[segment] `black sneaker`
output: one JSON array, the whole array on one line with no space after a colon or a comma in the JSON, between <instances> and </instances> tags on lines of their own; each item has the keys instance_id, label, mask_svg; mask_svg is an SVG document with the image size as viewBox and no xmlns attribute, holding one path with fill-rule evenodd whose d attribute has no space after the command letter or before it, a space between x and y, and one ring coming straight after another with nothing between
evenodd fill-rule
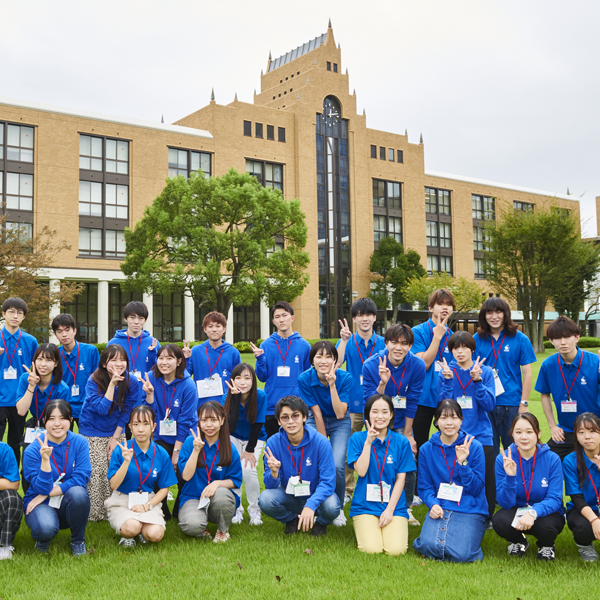
<instances>
[{"instance_id":1,"label":"black sneaker","mask_svg":"<svg viewBox=\"0 0 600 600\"><path fill-rule=\"evenodd\" d=\"M538 549L537 558L539 560L547 561L551 561L555 559L555 546L549 547L541 547Z\"/></svg>"},{"instance_id":2,"label":"black sneaker","mask_svg":"<svg viewBox=\"0 0 600 600\"><path fill-rule=\"evenodd\" d=\"M315 521L314 525L311 532L311 536L317 537L322 536L327 534L327 525L322 524L317 521Z\"/></svg>"},{"instance_id":3,"label":"black sneaker","mask_svg":"<svg viewBox=\"0 0 600 600\"><path fill-rule=\"evenodd\" d=\"M524 543L511 543L508 547L508 551L509 555L518 557L522 557L526 552L530 544L524 539Z\"/></svg>"},{"instance_id":4,"label":"black sneaker","mask_svg":"<svg viewBox=\"0 0 600 600\"><path fill-rule=\"evenodd\" d=\"M285 529L284 533L287 535L298 533L298 525L299 521L298 517L296 517L291 521L287 522L285 525Z\"/></svg>"}]
</instances>

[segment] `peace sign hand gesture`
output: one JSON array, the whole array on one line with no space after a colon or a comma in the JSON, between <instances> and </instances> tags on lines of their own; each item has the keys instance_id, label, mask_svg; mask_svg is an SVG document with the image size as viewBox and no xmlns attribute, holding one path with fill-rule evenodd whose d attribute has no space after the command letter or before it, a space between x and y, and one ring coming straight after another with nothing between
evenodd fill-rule
<instances>
[{"instance_id":1,"label":"peace sign hand gesture","mask_svg":"<svg viewBox=\"0 0 600 600\"><path fill-rule=\"evenodd\" d=\"M334 387L336 382L336 368L337 366L335 362L334 362L329 372L325 374L326 380L329 386L330 387Z\"/></svg>"},{"instance_id":2,"label":"peace sign hand gesture","mask_svg":"<svg viewBox=\"0 0 600 600\"><path fill-rule=\"evenodd\" d=\"M340 320L338 321L340 325L341 328L340 333L340 337L342 341L346 341L351 337L352 333L348 325L347 320L348 319L344 319L343 322Z\"/></svg>"},{"instance_id":3,"label":"peace sign hand gesture","mask_svg":"<svg viewBox=\"0 0 600 600\"><path fill-rule=\"evenodd\" d=\"M482 369L482 364L487 359L478 357L473 365L470 373L471 377L474 381L481 381Z\"/></svg>"},{"instance_id":4,"label":"peace sign hand gesture","mask_svg":"<svg viewBox=\"0 0 600 600\"><path fill-rule=\"evenodd\" d=\"M185 358L187 359L191 358L191 354L190 341L183 340L183 344L182 351Z\"/></svg>"},{"instance_id":5,"label":"peace sign hand gesture","mask_svg":"<svg viewBox=\"0 0 600 600\"><path fill-rule=\"evenodd\" d=\"M445 358L441 358L443 359L437 363L440 364L442 368L442 374L445 379L453 379L454 376L452 371L449 366Z\"/></svg>"},{"instance_id":6,"label":"peace sign hand gesture","mask_svg":"<svg viewBox=\"0 0 600 600\"><path fill-rule=\"evenodd\" d=\"M201 452L205 445L205 442L202 440L199 429L198 427L196 432L194 432L191 428L190 431L194 439L193 444L193 450L196 452Z\"/></svg>"},{"instance_id":7,"label":"peace sign hand gesture","mask_svg":"<svg viewBox=\"0 0 600 600\"><path fill-rule=\"evenodd\" d=\"M124 376L119 375L114 371L109 368L110 365L107 365L107 371L110 373L111 377L110 385L112 385L116 387L119 383L119 382L124 380Z\"/></svg>"},{"instance_id":8,"label":"peace sign hand gesture","mask_svg":"<svg viewBox=\"0 0 600 600\"><path fill-rule=\"evenodd\" d=\"M448 314L434 326L433 330L434 338L438 341L442 340L443 336L446 334L447 328L447 323L450 315Z\"/></svg>"},{"instance_id":9,"label":"peace sign hand gesture","mask_svg":"<svg viewBox=\"0 0 600 600\"><path fill-rule=\"evenodd\" d=\"M464 462L469 455L470 451L470 447L475 437L473 436L466 435L463 444L455 446L456 454L456 458L457 462Z\"/></svg>"},{"instance_id":10,"label":"peace sign hand gesture","mask_svg":"<svg viewBox=\"0 0 600 600\"><path fill-rule=\"evenodd\" d=\"M265 454L267 458L267 464L271 472L272 479L277 479L279 475L279 470L281 466L281 461L277 460L271 452L270 448L266 447L265 450Z\"/></svg>"},{"instance_id":11,"label":"peace sign hand gesture","mask_svg":"<svg viewBox=\"0 0 600 600\"><path fill-rule=\"evenodd\" d=\"M133 457L133 448L128 447L126 441L125 444L121 444L117 442L117 444L121 449L122 455L125 462L129 463Z\"/></svg>"},{"instance_id":12,"label":"peace sign hand gesture","mask_svg":"<svg viewBox=\"0 0 600 600\"><path fill-rule=\"evenodd\" d=\"M372 444L375 440L379 434L379 431L376 429L370 424L368 420L366 420L365 423L367 427L367 435L366 442L370 444Z\"/></svg>"},{"instance_id":13,"label":"peace sign hand gesture","mask_svg":"<svg viewBox=\"0 0 600 600\"><path fill-rule=\"evenodd\" d=\"M391 372L387 365L387 356L383 356L383 358L379 357L379 373L380 381L386 386L391 376Z\"/></svg>"},{"instance_id":14,"label":"peace sign hand gesture","mask_svg":"<svg viewBox=\"0 0 600 600\"><path fill-rule=\"evenodd\" d=\"M29 373L28 378L28 384L32 385L35 389L35 386L39 383L40 379L40 378L37 374L35 367L35 365L32 361L31 368L30 370L26 365L23 365L23 368Z\"/></svg>"},{"instance_id":15,"label":"peace sign hand gesture","mask_svg":"<svg viewBox=\"0 0 600 600\"><path fill-rule=\"evenodd\" d=\"M157 339L153 337L152 340L152 344L149 346L148 351L154 351L158 344L158 340Z\"/></svg>"},{"instance_id":16,"label":"peace sign hand gesture","mask_svg":"<svg viewBox=\"0 0 600 600\"><path fill-rule=\"evenodd\" d=\"M241 394L240 390L239 390L235 381L231 381L225 380L225 382L229 388L231 392L232 395Z\"/></svg>"},{"instance_id":17,"label":"peace sign hand gesture","mask_svg":"<svg viewBox=\"0 0 600 600\"><path fill-rule=\"evenodd\" d=\"M600 455L595 455L592 460L592 462L594 462L600 471Z\"/></svg>"},{"instance_id":18,"label":"peace sign hand gesture","mask_svg":"<svg viewBox=\"0 0 600 600\"><path fill-rule=\"evenodd\" d=\"M40 452L43 461L48 462L52 453L53 448L48 446L48 435L47 432L44 436L44 440L42 442L42 435L37 436L36 438L41 447Z\"/></svg>"},{"instance_id":19,"label":"peace sign hand gesture","mask_svg":"<svg viewBox=\"0 0 600 600\"><path fill-rule=\"evenodd\" d=\"M251 342L250 341L250 346L253 353L256 359L257 358L264 354L264 350L258 347L254 344Z\"/></svg>"},{"instance_id":20,"label":"peace sign hand gesture","mask_svg":"<svg viewBox=\"0 0 600 600\"><path fill-rule=\"evenodd\" d=\"M503 463L504 469L506 474L510 476L515 476L517 469L516 462L512 459L510 446L506 452L506 454L502 451Z\"/></svg>"},{"instance_id":21,"label":"peace sign hand gesture","mask_svg":"<svg viewBox=\"0 0 600 600\"><path fill-rule=\"evenodd\" d=\"M147 371L145 374L145 381L139 376L137 376L137 378L143 385L142 390L148 395L153 395L154 393L154 387L149 380L149 376Z\"/></svg>"}]
</instances>

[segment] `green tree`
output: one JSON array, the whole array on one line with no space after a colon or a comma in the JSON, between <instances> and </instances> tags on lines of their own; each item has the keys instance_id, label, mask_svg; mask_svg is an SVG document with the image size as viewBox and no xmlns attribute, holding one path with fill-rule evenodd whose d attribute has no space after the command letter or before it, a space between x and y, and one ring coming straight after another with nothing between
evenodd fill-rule
<instances>
[{"instance_id":1,"label":"green tree","mask_svg":"<svg viewBox=\"0 0 600 600\"><path fill-rule=\"evenodd\" d=\"M310 259L304 249L307 239L307 226L298 200L285 201L281 191L264 187L251 175L231 169L225 176L207 179L195 173L188 180L181 176L168 180L164 190L144 212L144 216L132 230L125 230L126 258L121 267L127 278L124 284L125 289L158 293L183 292L192 296L195 302L227 314L232 303L242 306L264 299L269 303L279 300L291 301L301 294L309 280L305 271ZM275 237L284 239L285 247L279 250L275 248Z\"/></svg>"},{"instance_id":2,"label":"green tree","mask_svg":"<svg viewBox=\"0 0 600 600\"><path fill-rule=\"evenodd\" d=\"M405 251L403 245L390 236L380 240L378 248L372 253L370 261L370 271L375 275L371 278L374 285L370 292L370 296L379 309L386 310L390 304L397 310L400 304L407 301L406 296L406 285L411 278L426 276L426 272L420 262L420 255L414 250Z\"/></svg>"}]
</instances>

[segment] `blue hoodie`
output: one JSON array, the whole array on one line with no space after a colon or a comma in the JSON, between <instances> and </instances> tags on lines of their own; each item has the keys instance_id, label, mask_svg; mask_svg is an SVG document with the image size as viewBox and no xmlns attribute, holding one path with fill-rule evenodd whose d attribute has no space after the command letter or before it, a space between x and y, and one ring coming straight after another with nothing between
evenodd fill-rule
<instances>
[{"instance_id":1,"label":"blue hoodie","mask_svg":"<svg viewBox=\"0 0 600 600\"><path fill-rule=\"evenodd\" d=\"M281 486L285 491L290 477L299 475L294 463L300 468L300 475L302 480L310 482L310 489L311 495L307 499L305 506L316 512L324 500L335 493L336 476L335 465L331 446L327 438L318 432L314 428L305 426L303 439L298 446L292 446L289 442L287 434L282 427L279 432L268 439L265 448L269 448L275 458L281 462L277 480L273 479L267 460L266 450L263 456L264 464L264 484L267 489L275 489Z\"/></svg>"},{"instance_id":2,"label":"blue hoodie","mask_svg":"<svg viewBox=\"0 0 600 600\"><path fill-rule=\"evenodd\" d=\"M196 430L198 424L196 387L189 374L185 370L183 378L174 380L167 385L162 377L157 378L151 370L147 376L154 389L154 401L151 405L147 401L146 393L142 391L142 399L154 412L156 416L156 427L154 433L154 441L161 440L169 444L173 444L177 441L184 442L190 435L190 429ZM166 408L170 408L169 419L177 422L177 434L173 436L160 435L160 421L165 420Z\"/></svg>"},{"instance_id":3,"label":"blue hoodie","mask_svg":"<svg viewBox=\"0 0 600 600\"><path fill-rule=\"evenodd\" d=\"M239 351L231 344L223 340L221 344L216 349L211 346L208 340L203 343L195 346L191 350L191 357L187 362L187 371L193 376L197 386L199 382L209 378L214 374L218 374L222 381L223 393L227 392L229 388L225 382L230 381L231 373L235 366L241 363L241 356ZM197 394L198 402L197 409L206 402L212 401L222 402L222 395L216 395L208 397L199 398L199 389Z\"/></svg>"},{"instance_id":4,"label":"blue hoodie","mask_svg":"<svg viewBox=\"0 0 600 600\"><path fill-rule=\"evenodd\" d=\"M438 377L438 404L444 399L453 399L460 402L464 390L464 395L472 398L472 408L469 409L462 407L463 417L462 430L475 437L482 445L489 446L493 445L493 439L491 422L487 413L492 411L495 406L495 383L492 369L483 365L481 378L481 382L474 382L470 375L471 369L463 369L459 367L457 362L453 360L449 365L453 372L454 377L446 380L440 370Z\"/></svg>"},{"instance_id":5,"label":"blue hoodie","mask_svg":"<svg viewBox=\"0 0 600 600\"><path fill-rule=\"evenodd\" d=\"M495 470L497 497L497 501L503 509L521 508L528 505L525 487L526 485L528 493L530 487L529 505L537 512L538 518L544 517L559 511L562 513L563 481L562 467L559 456L550 450L546 444L538 444L535 460L535 469L533 469L534 461L533 457L519 461L518 447L513 443L510 447L511 455L517 466L517 472L515 476L508 476L504 470L503 457L501 453L496 457ZM523 471L521 471L521 461L523 465Z\"/></svg>"},{"instance_id":6,"label":"blue hoodie","mask_svg":"<svg viewBox=\"0 0 600 600\"><path fill-rule=\"evenodd\" d=\"M288 338L283 338L277 333L273 333L270 337L263 341L260 347L265 352L257 358L255 368L257 377L260 381L265 383L264 389L268 399L267 415L273 415L275 406L282 397L289 395L299 396L298 379L303 372L311 368L309 357L311 347L309 343L301 337L299 333L295 332ZM279 366L286 366L290 368L290 377L277 376Z\"/></svg>"},{"instance_id":7,"label":"blue hoodie","mask_svg":"<svg viewBox=\"0 0 600 600\"><path fill-rule=\"evenodd\" d=\"M478 514L488 517L488 505L485 493L485 460L483 447L477 440L473 440L467 459L468 463L465 467L454 463L456 455L455 447L463 443L466 436L465 432L461 430L456 441L450 446L442 445L440 432L435 433L420 449L419 453L418 482L417 487L419 496L430 510L436 504L447 510L470 514ZM462 497L459 503L437 498L440 483L450 483L453 468L452 482L463 487Z\"/></svg>"},{"instance_id":8,"label":"blue hoodie","mask_svg":"<svg viewBox=\"0 0 600 600\"><path fill-rule=\"evenodd\" d=\"M596 489L600 493L600 472L596 464L593 462L583 453L583 457L589 474L582 488L580 484L577 469L577 459L576 454L574 451L565 458L562 465L565 484L565 494L569 496L582 494L586 502L596 515L600 516L600 512L598 506L599 501L596 496L590 477L592 478ZM574 508L573 504L570 500L567 504L567 510Z\"/></svg>"},{"instance_id":9,"label":"blue hoodie","mask_svg":"<svg viewBox=\"0 0 600 600\"><path fill-rule=\"evenodd\" d=\"M128 356L130 373L133 375L135 371L139 371L142 378L153 367L156 362L158 349L160 348L160 343L152 350L149 349L153 342L153 337L148 330L143 330L141 335L136 338L128 336L126 328L122 330L117 330L114 338L109 341L107 345L117 344L124 348Z\"/></svg>"},{"instance_id":10,"label":"blue hoodie","mask_svg":"<svg viewBox=\"0 0 600 600\"><path fill-rule=\"evenodd\" d=\"M61 356L63 371L63 381L68 387L71 392L71 398L70 402L75 420L79 418L84 400L87 380L98 367L99 363L99 353L96 347L90 344L76 342L73 350L68 354L62 346L59 349ZM73 387L75 383L77 394L73 396Z\"/></svg>"}]
</instances>

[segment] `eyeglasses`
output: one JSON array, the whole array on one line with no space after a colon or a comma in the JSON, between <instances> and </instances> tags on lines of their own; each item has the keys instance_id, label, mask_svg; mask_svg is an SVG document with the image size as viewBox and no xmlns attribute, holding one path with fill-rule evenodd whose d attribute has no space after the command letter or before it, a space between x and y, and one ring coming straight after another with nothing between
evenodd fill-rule
<instances>
[{"instance_id":1,"label":"eyeglasses","mask_svg":"<svg viewBox=\"0 0 600 600\"><path fill-rule=\"evenodd\" d=\"M9 309L5 311L6 314L12 316L24 316L25 314L24 312L20 310L18 311L14 309Z\"/></svg>"},{"instance_id":2,"label":"eyeglasses","mask_svg":"<svg viewBox=\"0 0 600 600\"><path fill-rule=\"evenodd\" d=\"M299 412L295 412L290 415L286 414L279 417L279 419L282 423L286 423L288 422L290 418L294 421L298 421L302 418L302 414Z\"/></svg>"}]
</instances>

